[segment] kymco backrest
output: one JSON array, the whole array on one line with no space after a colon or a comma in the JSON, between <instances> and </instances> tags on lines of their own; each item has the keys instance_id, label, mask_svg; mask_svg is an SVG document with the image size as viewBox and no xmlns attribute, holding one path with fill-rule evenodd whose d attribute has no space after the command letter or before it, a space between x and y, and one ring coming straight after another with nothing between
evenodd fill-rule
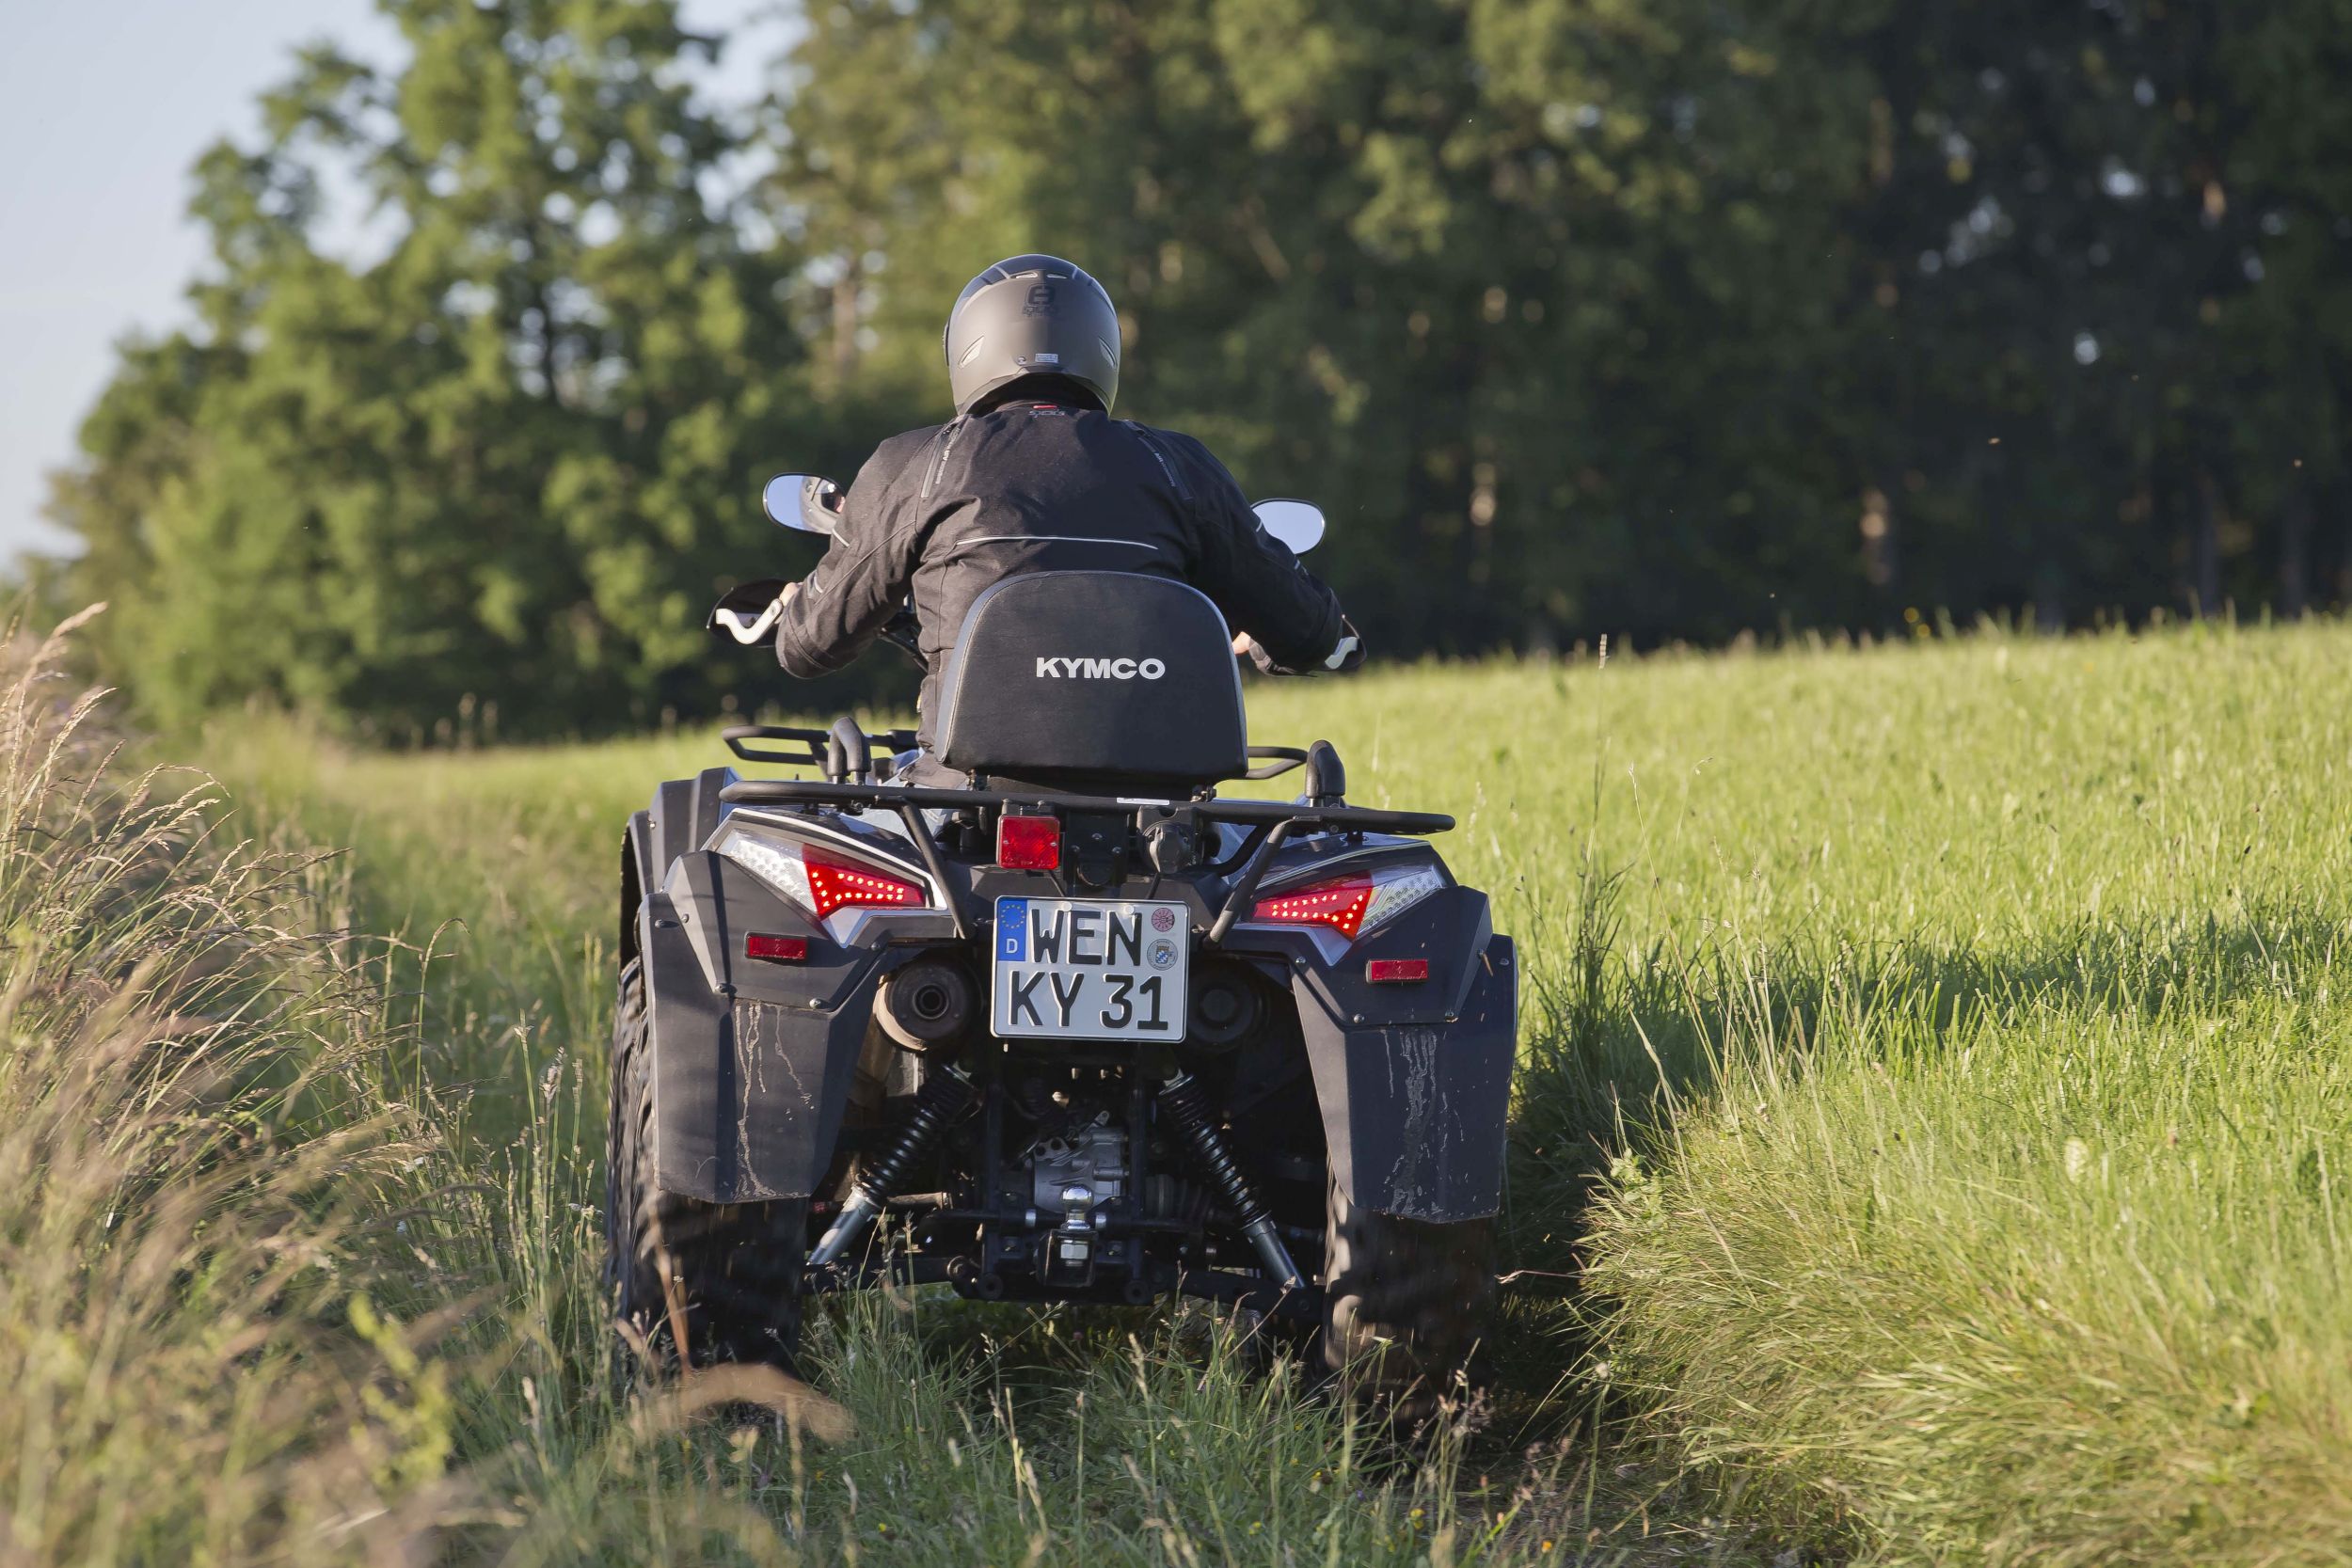
<instances>
[{"instance_id":1,"label":"kymco backrest","mask_svg":"<svg viewBox=\"0 0 2352 1568\"><path fill-rule=\"evenodd\" d=\"M1239 680L1223 616L1200 592L1175 580L1123 573L1065 571L1017 575L984 591L969 610L946 671L938 745L941 761L959 770L1030 778L1073 775L1197 784L1235 777L1246 769L1246 729Z\"/></svg>"}]
</instances>

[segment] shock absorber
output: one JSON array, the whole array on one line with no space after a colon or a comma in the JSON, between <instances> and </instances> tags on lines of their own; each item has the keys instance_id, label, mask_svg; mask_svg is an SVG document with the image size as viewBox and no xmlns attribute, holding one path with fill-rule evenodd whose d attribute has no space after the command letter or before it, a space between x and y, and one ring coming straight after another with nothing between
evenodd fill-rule
<instances>
[{"instance_id":1,"label":"shock absorber","mask_svg":"<svg viewBox=\"0 0 2352 1568\"><path fill-rule=\"evenodd\" d=\"M834 1263L866 1230L918 1162L947 1126L971 1104L975 1082L962 1067L948 1063L926 1079L908 1124L883 1156L859 1177L844 1208L810 1255L807 1266L818 1269Z\"/></svg>"},{"instance_id":2,"label":"shock absorber","mask_svg":"<svg viewBox=\"0 0 2352 1568\"><path fill-rule=\"evenodd\" d=\"M1223 1135L1209 1113L1205 1093L1198 1082L1180 1069L1160 1085L1159 1104L1177 1132L1222 1195L1271 1274L1284 1289L1298 1289L1304 1280L1281 1241L1272 1218L1245 1172L1238 1165Z\"/></svg>"}]
</instances>

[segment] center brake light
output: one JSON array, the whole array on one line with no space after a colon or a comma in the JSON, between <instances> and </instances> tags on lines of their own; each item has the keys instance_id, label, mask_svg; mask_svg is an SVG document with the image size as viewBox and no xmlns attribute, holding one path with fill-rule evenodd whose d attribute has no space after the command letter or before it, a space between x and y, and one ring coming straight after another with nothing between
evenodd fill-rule
<instances>
[{"instance_id":1,"label":"center brake light","mask_svg":"<svg viewBox=\"0 0 2352 1568\"><path fill-rule=\"evenodd\" d=\"M930 899L925 888L913 880L801 841L732 828L712 847L819 921L845 908L909 909L929 907Z\"/></svg>"},{"instance_id":2,"label":"center brake light","mask_svg":"<svg viewBox=\"0 0 2352 1568\"><path fill-rule=\"evenodd\" d=\"M1279 889L1256 902L1249 919L1258 923L1328 927L1352 942L1360 933L1388 920L1446 886L1444 875L1435 864L1421 862L1376 866L1294 888Z\"/></svg>"},{"instance_id":3,"label":"center brake light","mask_svg":"<svg viewBox=\"0 0 2352 1568\"><path fill-rule=\"evenodd\" d=\"M1054 870L1059 867L1061 849L1061 825L1058 817L1052 815L1007 815L999 818L997 840L997 862L1002 868L1016 870Z\"/></svg>"}]
</instances>

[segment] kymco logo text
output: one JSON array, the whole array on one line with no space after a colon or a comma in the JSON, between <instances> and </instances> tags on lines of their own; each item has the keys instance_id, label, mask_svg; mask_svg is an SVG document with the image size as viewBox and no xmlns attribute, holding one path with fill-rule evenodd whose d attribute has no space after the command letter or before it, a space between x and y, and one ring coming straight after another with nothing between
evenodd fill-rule
<instances>
[{"instance_id":1,"label":"kymco logo text","mask_svg":"<svg viewBox=\"0 0 2352 1568\"><path fill-rule=\"evenodd\" d=\"M1165 663L1157 658L1134 659L1123 657L1113 659L1094 657L1039 657L1036 661L1036 676L1040 678L1132 679L1157 680L1165 674Z\"/></svg>"}]
</instances>

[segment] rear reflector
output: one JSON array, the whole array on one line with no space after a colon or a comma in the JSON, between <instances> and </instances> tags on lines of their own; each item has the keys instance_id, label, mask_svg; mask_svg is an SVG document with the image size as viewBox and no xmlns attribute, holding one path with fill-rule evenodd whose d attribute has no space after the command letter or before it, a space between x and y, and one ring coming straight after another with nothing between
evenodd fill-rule
<instances>
[{"instance_id":1,"label":"rear reflector","mask_svg":"<svg viewBox=\"0 0 2352 1568\"><path fill-rule=\"evenodd\" d=\"M1059 866L1061 848L1061 823L1056 816L1005 816L1000 818L998 835L998 863L1002 868L1021 870L1054 870Z\"/></svg>"},{"instance_id":2,"label":"rear reflector","mask_svg":"<svg viewBox=\"0 0 2352 1568\"><path fill-rule=\"evenodd\" d=\"M1429 960L1420 958L1401 959L1372 959L1367 962L1365 974L1368 983L1394 984L1425 982L1429 976Z\"/></svg>"},{"instance_id":3,"label":"rear reflector","mask_svg":"<svg viewBox=\"0 0 2352 1568\"><path fill-rule=\"evenodd\" d=\"M803 962L808 957L808 942L804 938L753 932L746 937L745 953L748 958L775 962Z\"/></svg>"}]
</instances>

